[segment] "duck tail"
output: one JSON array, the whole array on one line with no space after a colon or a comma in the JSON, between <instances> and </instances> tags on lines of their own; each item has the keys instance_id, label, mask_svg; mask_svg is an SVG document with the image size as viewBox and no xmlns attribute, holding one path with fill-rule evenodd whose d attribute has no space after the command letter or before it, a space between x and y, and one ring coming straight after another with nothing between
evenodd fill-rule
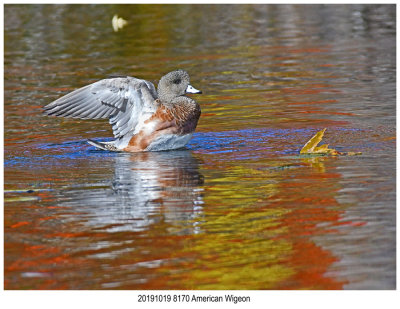
<instances>
[{"instance_id":1,"label":"duck tail","mask_svg":"<svg viewBox=\"0 0 400 309\"><path fill-rule=\"evenodd\" d=\"M115 151L119 151L119 149L117 149L113 143L114 142L99 142L89 139L88 138L88 143L96 147L97 148L104 150Z\"/></svg>"}]
</instances>

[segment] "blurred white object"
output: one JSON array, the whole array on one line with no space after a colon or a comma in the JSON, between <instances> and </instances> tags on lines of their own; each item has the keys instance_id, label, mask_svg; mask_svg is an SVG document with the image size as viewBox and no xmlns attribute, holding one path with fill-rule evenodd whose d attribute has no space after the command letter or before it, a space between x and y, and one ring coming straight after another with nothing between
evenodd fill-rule
<instances>
[{"instance_id":1,"label":"blurred white object","mask_svg":"<svg viewBox=\"0 0 400 309\"><path fill-rule=\"evenodd\" d=\"M123 28L127 23L127 21L120 17L117 16L119 15L114 15L112 19L112 26L115 32L119 31L118 30Z\"/></svg>"}]
</instances>

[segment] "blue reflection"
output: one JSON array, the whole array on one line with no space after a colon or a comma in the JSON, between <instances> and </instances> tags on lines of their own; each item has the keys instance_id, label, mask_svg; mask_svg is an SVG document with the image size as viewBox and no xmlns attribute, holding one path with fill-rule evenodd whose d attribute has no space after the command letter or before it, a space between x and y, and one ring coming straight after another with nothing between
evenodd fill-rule
<instances>
[{"instance_id":1,"label":"blue reflection","mask_svg":"<svg viewBox=\"0 0 400 309\"><path fill-rule=\"evenodd\" d=\"M237 159L246 159L257 158L256 151L266 151L272 155L292 155L297 154L306 141L321 128L287 129L276 129L265 128L261 129L247 129L234 131L212 132L198 132L194 134L192 139L184 149L188 149L195 152L199 151L209 154L222 154L237 153ZM14 156L4 161L4 166L27 166L31 167L37 165L43 166L64 165L74 165L74 160L81 159L88 159L93 160L109 158L114 158L118 153L107 151L99 150L87 143L85 139L76 141L68 141L61 143L52 143L38 144L34 150L44 150L47 154L39 155L34 154L30 151L21 151L22 155ZM342 135L346 132L357 131L361 129L349 128L335 128L330 131L342 131L338 133ZM100 138L95 140L104 141L111 140L111 138ZM377 147L377 145L368 145L371 147ZM336 148L340 150L339 144Z\"/></svg>"}]
</instances>

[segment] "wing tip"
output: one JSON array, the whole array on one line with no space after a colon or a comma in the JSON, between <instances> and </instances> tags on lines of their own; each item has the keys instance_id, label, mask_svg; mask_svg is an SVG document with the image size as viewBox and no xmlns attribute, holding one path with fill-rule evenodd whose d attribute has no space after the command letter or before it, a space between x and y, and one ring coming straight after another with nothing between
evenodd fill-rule
<instances>
[{"instance_id":1,"label":"wing tip","mask_svg":"<svg viewBox=\"0 0 400 309\"><path fill-rule=\"evenodd\" d=\"M112 144L104 143L95 141L90 139L88 139L87 142L91 145L102 150L115 151L120 151Z\"/></svg>"}]
</instances>

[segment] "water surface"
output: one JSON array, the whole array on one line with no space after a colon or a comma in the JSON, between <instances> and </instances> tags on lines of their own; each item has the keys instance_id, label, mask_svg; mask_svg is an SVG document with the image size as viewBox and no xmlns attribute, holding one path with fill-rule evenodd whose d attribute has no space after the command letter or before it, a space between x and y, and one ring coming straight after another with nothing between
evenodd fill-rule
<instances>
[{"instance_id":1,"label":"water surface","mask_svg":"<svg viewBox=\"0 0 400 309\"><path fill-rule=\"evenodd\" d=\"M396 289L395 195L395 84L395 5L5 5L4 112L4 146L5 289ZM182 67L190 73L192 85L204 92L195 98L201 104L202 114L196 133L185 149L167 152L130 154L99 151L86 143L87 138L110 139L112 133L107 121L85 121L43 117L41 107L72 90L112 74L125 74L157 82L163 73ZM361 151L361 156L320 157L300 156L298 151L312 135L326 127L325 141L339 151ZM130 23L121 30L114 33L110 19L117 13Z\"/></svg>"}]
</instances>

